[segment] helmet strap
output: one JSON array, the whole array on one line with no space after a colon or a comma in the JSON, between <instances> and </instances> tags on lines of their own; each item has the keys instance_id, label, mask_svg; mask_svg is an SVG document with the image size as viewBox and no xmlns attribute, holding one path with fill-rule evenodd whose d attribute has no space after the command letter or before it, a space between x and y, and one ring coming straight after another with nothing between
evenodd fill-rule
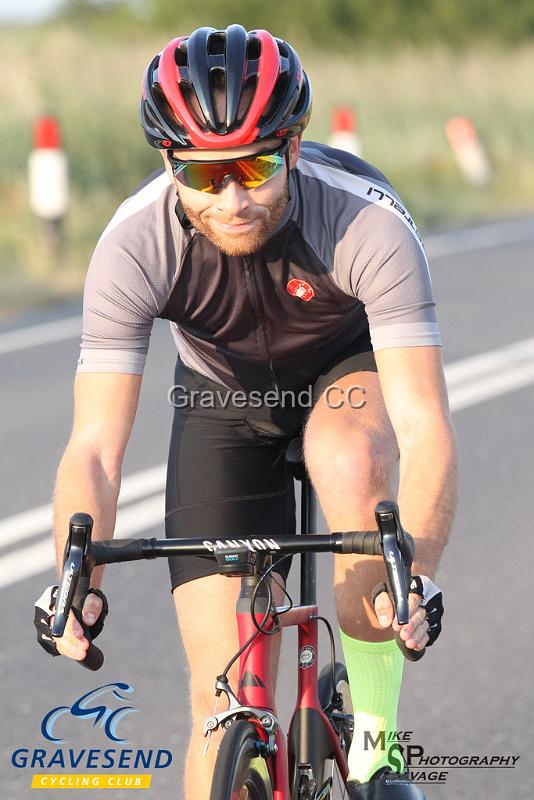
<instances>
[{"instance_id":1,"label":"helmet strap","mask_svg":"<svg viewBox=\"0 0 534 800\"><path fill-rule=\"evenodd\" d=\"M187 230L193 227L187 216L184 210L180 198L177 192L177 199L175 207L175 213L183 229Z\"/></svg>"}]
</instances>

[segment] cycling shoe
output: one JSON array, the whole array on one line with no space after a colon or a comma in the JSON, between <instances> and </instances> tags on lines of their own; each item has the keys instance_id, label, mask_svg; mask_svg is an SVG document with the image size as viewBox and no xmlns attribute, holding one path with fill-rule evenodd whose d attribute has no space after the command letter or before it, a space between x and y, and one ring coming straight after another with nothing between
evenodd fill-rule
<instances>
[{"instance_id":1,"label":"cycling shoe","mask_svg":"<svg viewBox=\"0 0 534 800\"><path fill-rule=\"evenodd\" d=\"M390 770L385 766L376 772L368 782L362 783L355 781L347 781L347 789L351 800L426 800L426 795L416 786L412 782L408 771L401 774Z\"/></svg>"}]
</instances>

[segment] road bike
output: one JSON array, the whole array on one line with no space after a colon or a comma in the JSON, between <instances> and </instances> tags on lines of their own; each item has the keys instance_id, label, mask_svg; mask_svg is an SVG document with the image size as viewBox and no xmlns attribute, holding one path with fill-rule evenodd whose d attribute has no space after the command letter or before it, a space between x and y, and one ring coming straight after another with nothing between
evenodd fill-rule
<instances>
[{"instance_id":1,"label":"road bike","mask_svg":"<svg viewBox=\"0 0 534 800\"><path fill-rule=\"evenodd\" d=\"M220 729L223 733L214 771L210 800L328 800L333 797L336 772L338 783L344 793L348 776L347 757L353 733L353 718L347 703L348 678L344 665L336 661L333 631L328 621L320 615L316 597L316 553L367 554L383 557L399 624L409 622L408 591L414 548L413 538L402 529L396 504L388 501L377 504L375 515L378 531L316 533L316 497L303 465L300 440L293 440L288 447L287 459L292 465L295 478L301 482L301 533L297 535L217 539L178 539L127 539L91 542L92 518L80 512L71 518L52 631L53 636L62 636L71 607L80 610L89 588L92 569L99 565L161 557L198 555L217 559L220 574L241 579L241 590L236 607L240 649L215 681L215 694L227 698L227 708L205 720L205 735L209 737ZM298 627L297 673L298 683L297 702L286 739L278 720L270 673L272 636L284 627ZM272 605L273 556L286 558L299 553L301 557L300 605L293 605L291 598L285 607ZM331 644L331 664L318 674L318 630L319 622L326 624ZM103 653L92 642L82 665L94 671L103 664ZM226 674L239 658L239 685L233 690ZM407 658L418 660L424 652L409 651L398 637L397 641Z\"/></svg>"}]
</instances>

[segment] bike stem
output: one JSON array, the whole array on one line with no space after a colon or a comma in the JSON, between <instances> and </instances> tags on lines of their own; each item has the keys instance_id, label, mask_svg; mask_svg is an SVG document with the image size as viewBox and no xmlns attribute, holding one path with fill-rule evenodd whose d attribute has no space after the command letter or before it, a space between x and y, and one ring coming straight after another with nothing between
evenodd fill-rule
<instances>
[{"instance_id":1,"label":"bike stem","mask_svg":"<svg viewBox=\"0 0 534 800\"><path fill-rule=\"evenodd\" d=\"M317 534L317 498L310 480L306 474L300 481L301 485L301 535ZM316 560L316 554L311 552L303 552L301 556L301 576L300 583L301 605L315 605L317 601Z\"/></svg>"}]
</instances>

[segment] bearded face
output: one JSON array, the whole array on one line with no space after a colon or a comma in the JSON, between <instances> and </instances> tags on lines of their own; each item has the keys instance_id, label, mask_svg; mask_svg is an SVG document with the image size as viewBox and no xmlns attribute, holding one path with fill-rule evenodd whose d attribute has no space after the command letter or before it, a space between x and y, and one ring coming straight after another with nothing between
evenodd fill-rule
<instances>
[{"instance_id":1,"label":"bearded face","mask_svg":"<svg viewBox=\"0 0 534 800\"><path fill-rule=\"evenodd\" d=\"M260 186L246 190L231 177L226 178L219 192L212 194L187 187L175 179L169 162L164 155L167 171L174 183L182 206L191 224L223 253L234 256L240 256L257 252L270 237L281 221L287 208L289 199L288 180L288 168L284 167L280 172ZM187 161L213 161L244 157L276 147L279 142L260 142L245 147L222 150L193 150L176 152L173 158ZM300 136L290 140L287 156L289 168L294 167L298 159L300 143Z\"/></svg>"}]
</instances>

